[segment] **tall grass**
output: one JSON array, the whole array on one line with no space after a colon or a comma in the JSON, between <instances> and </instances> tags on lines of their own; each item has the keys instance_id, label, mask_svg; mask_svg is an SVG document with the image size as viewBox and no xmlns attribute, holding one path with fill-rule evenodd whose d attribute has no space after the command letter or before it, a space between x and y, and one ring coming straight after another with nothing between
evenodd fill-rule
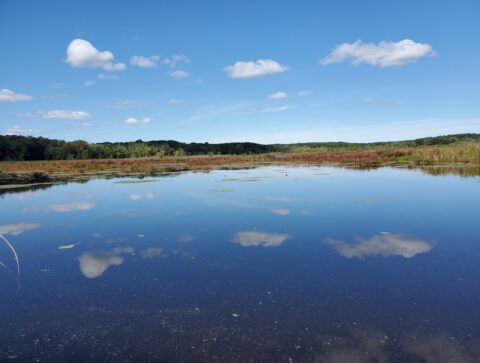
<instances>
[{"instance_id":1,"label":"tall grass","mask_svg":"<svg viewBox=\"0 0 480 363\"><path fill-rule=\"evenodd\" d=\"M13 255L16 262L17 272L17 292L20 288L20 268L19 259L17 254L12 244L1 234L0 235L0 239L2 239L4 241L11 251ZM2 266L6 268L8 271L8 269L2 262Z\"/></svg>"},{"instance_id":2,"label":"tall grass","mask_svg":"<svg viewBox=\"0 0 480 363\"><path fill-rule=\"evenodd\" d=\"M360 167L370 167L388 165L423 166L449 164L461 164L480 165L480 144L472 142L446 145L405 147L379 146L355 150L347 149L339 149L319 148L314 151L279 154L275 153L248 155L221 155L150 157L144 158L47 161L0 162L0 184L9 184L1 179L7 180L8 173L15 173L14 178L21 178L23 174L29 177L29 182L35 182L48 181L41 179L46 175L54 179L68 178L74 176L80 178L87 178L93 175L109 175L132 174L154 175L169 172L187 170L204 170L233 167L238 168L266 164L329 164Z\"/></svg>"}]
</instances>

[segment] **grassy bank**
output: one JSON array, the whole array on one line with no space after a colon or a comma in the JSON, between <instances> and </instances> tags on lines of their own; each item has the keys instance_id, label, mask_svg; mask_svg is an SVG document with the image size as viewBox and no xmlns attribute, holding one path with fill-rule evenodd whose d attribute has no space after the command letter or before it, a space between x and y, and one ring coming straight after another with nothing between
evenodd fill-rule
<instances>
[{"instance_id":1,"label":"grassy bank","mask_svg":"<svg viewBox=\"0 0 480 363\"><path fill-rule=\"evenodd\" d=\"M463 173L478 175L476 171L480 165L480 143L461 143L449 145L405 147L401 148L389 147L373 147L355 151L349 150L333 150L326 148L320 148L310 152L288 153L281 154L271 153L252 155L190 156L180 156L116 159L41 161L0 162L0 184L29 184L54 182L72 179L86 179L96 176L137 175L157 175L165 173L188 170L205 170L227 168L239 168L273 164L326 165L335 165L359 168L367 168L385 166L423 167L433 174L440 174L442 169L427 168L432 166L447 165L453 170L452 166L458 165L478 167L467 170L463 167Z\"/></svg>"}]
</instances>

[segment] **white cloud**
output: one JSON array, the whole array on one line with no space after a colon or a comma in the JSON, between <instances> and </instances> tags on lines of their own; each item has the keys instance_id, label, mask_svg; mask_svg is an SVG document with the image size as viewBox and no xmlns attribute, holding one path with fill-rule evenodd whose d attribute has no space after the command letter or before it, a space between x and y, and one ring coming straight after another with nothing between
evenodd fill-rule
<instances>
[{"instance_id":1,"label":"white cloud","mask_svg":"<svg viewBox=\"0 0 480 363\"><path fill-rule=\"evenodd\" d=\"M18 93L8 89L1 89L0 92L0 102L15 102L32 100L34 98L31 96L26 94Z\"/></svg>"},{"instance_id":2,"label":"white cloud","mask_svg":"<svg viewBox=\"0 0 480 363\"><path fill-rule=\"evenodd\" d=\"M302 90L300 91L296 94L300 97L303 97L308 96L312 94L312 91L308 90Z\"/></svg>"},{"instance_id":3,"label":"white cloud","mask_svg":"<svg viewBox=\"0 0 480 363\"><path fill-rule=\"evenodd\" d=\"M87 87L91 86L96 83L94 82L96 81L89 80L88 80L84 82L84 86Z\"/></svg>"},{"instance_id":4,"label":"white cloud","mask_svg":"<svg viewBox=\"0 0 480 363\"><path fill-rule=\"evenodd\" d=\"M92 209L95 205L94 203L85 201L80 201L82 202L78 202L63 204L53 204L48 206L47 210L48 210L61 213L68 212L84 210L88 210Z\"/></svg>"},{"instance_id":5,"label":"white cloud","mask_svg":"<svg viewBox=\"0 0 480 363\"><path fill-rule=\"evenodd\" d=\"M37 114L41 117L45 119L57 119L78 120L86 120L91 118L92 117L90 113L82 111L59 110L52 110L50 111L39 111Z\"/></svg>"},{"instance_id":6,"label":"white cloud","mask_svg":"<svg viewBox=\"0 0 480 363\"><path fill-rule=\"evenodd\" d=\"M5 235L9 234L12 235L18 235L26 231L34 229L40 227L40 224L34 223L17 223L15 224L1 225L0 228L0 234Z\"/></svg>"},{"instance_id":7,"label":"white cloud","mask_svg":"<svg viewBox=\"0 0 480 363\"><path fill-rule=\"evenodd\" d=\"M331 245L343 256L349 258L355 257L362 258L372 256L381 256L385 257L398 255L407 258L411 258L418 254L429 252L433 247L428 243L417 238L401 234L389 233L384 233L377 235L375 235L368 239L357 238L358 244L350 244L343 241L328 239L326 242Z\"/></svg>"},{"instance_id":8,"label":"white cloud","mask_svg":"<svg viewBox=\"0 0 480 363\"><path fill-rule=\"evenodd\" d=\"M412 63L424 57L434 55L435 53L431 45L423 43L417 43L409 39L405 39L398 42L382 41L377 44L371 43L364 43L360 40L353 43L344 43L336 46L330 54L320 60L320 64L325 65L335 63L339 63L346 60L351 59L353 65L358 65L363 63L375 66L386 67L399 66Z\"/></svg>"},{"instance_id":9,"label":"white cloud","mask_svg":"<svg viewBox=\"0 0 480 363\"><path fill-rule=\"evenodd\" d=\"M97 78L101 80L118 80L121 78L115 75L108 75L101 73L99 74L98 74Z\"/></svg>"},{"instance_id":10,"label":"white cloud","mask_svg":"<svg viewBox=\"0 0 480 363\"><path fill-rule=\"evenodd\" d=\"M163 60L162 63L168 65L173 68L175 68L178 62L179 63L190 63L190 59L184 55L182 54L173 54L172 56Z\"/></svg>"},{"instance_id":11,"label":"white cloud","mask_svg":"<svg viewBox=\"0 0 480 363\"><path fill-rule=\"evenodd\" d=\"M263 109L259 111L260 113L275 112L280 112L285 111L292 108L294 106L290 105L283 105L285 106L273 107L268 107Z\"/></svg>"},{"instance_id":12,"label":"white cloud","mask_svg":"<svg viewBox=\"0 0 480 363\"><path fill-rule=\"evenodd\" d=\"M70 125L69 128L74 129L80 129L92 127L92 124L85 122L83 123L79 123Z\"/></svg>"},{"instance_id":13,"label":"white cloud","mask_svg":"<svg viewBox=\"0 0 480 363\"><path fill-rule=\"evenodd\" d=\"M106 71L122 71L126 69L126 65L123 63L114 63L114 56L112 52L108 51L100 51L93 46L90 42L82 39L74 39L69 45L67 49L67 63L71 66L77 68L100 68Z\"/></svg>"},{"instance_id":14,"label":"white cloud","mask_svg":"<svg viewBox=\"0 0 480 363\"><path fill-rule=\"evenodd\" d=\"M232 65L228 66L223 69L227 74L228 77L233 78L245 79L269 75L286 72L290 68L280 64L274 60L270 59L261 59L256 61L239 61Z\"/></svg>"},{"instance_id":15,"label":"white cloud","mask_svg":"<svg viewBox=\"0 0 480 363\"><path fill-rule=\"evenodd\" d=\"M379 100L371 97L366 96L368 97L364 97L364 102L370 104L375 104L380 102Z\"/></svg>"},{"instance_id":16,"label":"white cloud","mask_svg":"<svg viewBox=\"0 0 480 363\"><path fill-rule=\"evenodd\" d=\"M159 55L154 55L149 57L141 56L134 56L130 58L130 63L131 65L143 68L152 68L156 67L157 63L160 59Z\"/></svg>"},{"instance_id":17,"label":"white cloud","mask_svg":"<svg viewBox=\"0 0 480 363\"><path fill-rule=\"evenodd\" d=\"M268 99L273 100L280 100L288 98L288 94L284 92L277 92L268 96Z\"/></svg>"},{"instance_id":18,"label":"white cloud","mask_svg":"<svg viewBox=\"0 0 480 363\"><path fill-rule=\"evenodd\" d=\"M38 134L42 132L39 130L27 128L17 125L14 126L9 128L5 131L6 136L7 135L29 135Z\"/></svg>"},{"instance_id":19,"label":"white cloud","mask_svg":"<svg viewBox=\"0 0 480 363\"><path fill-rule=\"evenodd\" d=\"M123 254L134 253L134 248L126 246L128 247L121 247L115 248L111 251L89 252L83 253L79 258L79 266L82 273L85 277L91 279L99 277L111 266L118 266L122 264L124 260Z\"/></svg>"},{"instance_id":20,"label":"white cloud","mask_svg":"<svg viewBox=\"0 0 480 363\"><path fill-rule=\"evenodd\" d=\"M179 104L181 101L180 100L175 98L170 98L168 102L171 104Z\"/></svg>"},{"instance_id":21,"label":"white cloud","mask_svg":"<svg viewBox=\"0 0 480 363\"><path fill-rule=\"evenodd\" d=\"M151 121L152 120L148 117L144 117L143 119L139 119L132 117L128 117L124 122L129 125L142 124L149 124Z\"/></svg>"},{"instance_id":22,"label":"white cloud","mask_svg":"<svg viewBox=\"0 0 480 363\"><path fill-rule=\"evenodd\" d=\"M291 238L288 234L264 232L251 230L249 231L240 231L235 234L232 240L233 243L239 244L244 247L258 246L267 247L277 247L283 244L286 240Z\"/></svg>"},{"instance_id":23,"label":"white cloud","mask_svg":"<svg viewBox=\"0 0 480 363\"><path fill-rule=\"evenodd\" d=\"M186 78L190 75L189 74L187 71L181 70L177 70L169 72L170 77L175 80L178 80Z\"/></svg>"}]
</instances>

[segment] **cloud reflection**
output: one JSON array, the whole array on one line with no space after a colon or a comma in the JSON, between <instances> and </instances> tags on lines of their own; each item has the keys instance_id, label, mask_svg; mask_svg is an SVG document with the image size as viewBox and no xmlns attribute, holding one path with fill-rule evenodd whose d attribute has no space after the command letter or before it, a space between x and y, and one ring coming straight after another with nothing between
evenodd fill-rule
<instances>
[{"instance_id":1,"label":"cloud reflection","mask_svg":"<svg viewBox=\"0 0 480 363\"><path fill-rule=\"evenodd\" d=\"M272 210L272 213L278 215L288 215L290 214L290 210L289 209L279 208L281 209L276 209Z\"/></svg>"},{"instance_id":2,"label":"cloud reflection","mask_svg":"<svg viewBox=\"0 0 480 363\"><path fill-rule=\"evenodd\" d=\"M155 194L150 192L146 193L132 193L129 195L129 199L133 201L141 200L143 199L147 200L151 200L155 199Z\"/></svg>"},{"instance_id":3,"label":"cloud reflection","mask_svg":"<svg viewBox=\"0 0 480 363\"><path fill-rule=\"evenodd\" d=\"M156 257L165 256L163 249L164 248L158 247L153 247L141 251L139 252L140 256L144 259L150 259Z\"/></svg>"},{"instance_id":4,"label":"cloud reflection","mask_svg":"<svg viewBox=\"0 0 480 363\"><path fill-rule=\"evenodd\" d=\"M133 253L134 249L129 246L124 247L118 247L113 249L109 251L91 252L87 252L82 254L79 258L79 266L82 273L85 277L91 279L96 278L102 275L109 267L114 266L118 266L122 264L124 260L123 254Z\"/></svg>"},{"instance_id":5,"label":"cloud reflection","mask_svg":"<svg viewBox=\"0 0 480 363\"><path fill-rule=\"evenodd\" d=\"M385 257L398 255L407 258L411 258L418 254L429 252L433 248L432 245L418 238L401 234L389 233L385 232L380 234L375 235L368 239L357 238L357 244L350 244L346 242L332 239L327 239L326 242L331 245L343 256L349 258L358 257L356 258L361 258L373 256L381 256Z\"/></svg>"},{"instance_id":6,"label":"cloud reflection","mask_svg":"<svg viewBox=\"0 0 480 363\"><path fill-rule=\"evenodd\" d=\"M36 223L15 223L17 224L12 224L4 225L0 226L0 234L5 235L9 234L12 235L18 235L26 231L40 227L40 224Z\"/></svg>"},{"instance_id":7,"label":"cloud reflection","mask_svg":"<svg viewBox=\"0 0 480 363\"><path fill-rule=\"evenodd\" d=\"M260 246L265 247L277 247L283 244L286 240L292 238L288 234L280 233L276 233L257 231L251 230L249 231L242 231L236 232L232 240L233 243L239 244L244 247Z\"/></svg>"},{"instance_id":8,"label":"cloud reflection","mask_svg":"<svg viewBox=\"0 0 480 363\"><path fill-rule=\"evenodd\" d=\"M49 205L47 209L51 211L62 213L67 212L77 211L84 210L88 210L92 209L95 205L93 202L83 201L79 202L70 203L62 204L55 204Z\"/></svg>"}]
</instances>

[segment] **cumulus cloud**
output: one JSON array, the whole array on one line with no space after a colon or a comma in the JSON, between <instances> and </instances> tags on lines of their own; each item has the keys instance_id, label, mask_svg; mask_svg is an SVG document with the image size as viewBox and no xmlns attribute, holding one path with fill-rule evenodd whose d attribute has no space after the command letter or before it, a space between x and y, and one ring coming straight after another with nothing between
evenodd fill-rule
<instances>
[{"instance_id":1,"label":"cumulus cloud","mask_svg":"<svg viewBox=\"0 0 480 363\"><path fill-rule=\"evenodd\" d=\"M34 229L40 227L40 224L36 223L25 223L21 223L2 225L0 227L0 234L5 235L9 234L15 236L20 234L26 231Z\"/></svg>"},{"instance_id":2,"label":"cumulus cloud","mask_svg":"<svg viewBox=\"0 0 480 363\"><path fill-rule=\"evenodd\" d=\"M89 87L93 85L94 83L95 85L95 81L89 80L87 81L85 81L84 84L85 87Z\"/></svg>"},{"instance_id":3,"label":"cumulus cloud","mask_svg":"<svg viewBox=\"0 0 480 363\"><path fill-rule=\"evenodd\" d=\"M283 244L286 240L291 238L288 234L280 233L263 232L261 231L250 230L248 231L242 231L236 232L232 240L233 243L239 244L244 247L258 246L267 247L277 247Z\"/></svg>"},{"instance_id":4,"label":"cumulus cloud","mask_svg":"<svg viewBox=\"0 0 480 363\"><path fill-rule=\"evenodd\" d=\"M80 270L85 277L91 279L99 277L111 266L117 266L121 265L124 261L123 254L133 253L134 249L128 246L126 247L121 247L115 248L111 251L89 252L83 253L79 258L79 264Z\"/></svg>"},{"instance_id":5,"label":"cumulus cloud","mask_svg":"<svg viewBox=\"0 0 480 363\"><path fill-rule=\"evenodd\" d=\"M239 61L232 65L228 66L223 69L227 74L228 77L232 78L245 79L269 75L286 72L289 68L286 66L280 64L274 60L270 59L262 59L255 61Z\"/></svg>"},{"instance_id":6,"label":"cumulus cloud","mask_svg":"<svg viewBox=\"0 0 480 363\"><path fill-rule=\"evenodd\" d=\"M100 68L106 71L122 71L126 69L126 65L123 63L114 63L114 56L112 52L108 51L100 51L89 42L83 39L74 39L69 45L67 49L67 58L66 60L69 65L76 68Z\"/></svg>"},{"instance_id":7,"label":"cumulus cloud","mask_svg":"<svg viewBox=\"0 0 480 363\"><path fill-rule=\"evenodd\" d=\"M34 98L31 96L26 94L18 93L8 89L1 89L0 92L0 102L15 102L32 100Z\"/></svg>"},{"instance_id":8,"label":"cumulus cloud","mask_svg":"<svg viewBox=\"0 0 480 363\"><path fill-rule=\"evenodd\" d=\"M180 63L190 63L190 59L189 58L182 54L174 54L170 57L166 58L161 62L164 64L168 65L173 68L174 68Z\"/></svg>"},{"instance_id":9,"label":"cumulus cloud","mask_svg":"<svg viewBox=\"0 0 480 363\"><path fill-rule=\"evenodd\" d=\"M97 78L101 80L109 80L113 81L118 80L121 78L115 75L108 75L101 73L99 74L98 74Z\"/></svg>"},{"instance_id":10,"label":"cumulus cloud","mask_svg":"<svg viewBox=\"0 0 480 363\"><path fill-rule=\"evenodd\" d=\"M286 99L288 96L288 94L284 92L277 92L268 96L268 99L273 100L279 100Z\"/></svg>"},{"instance_id":11,"label":"cumulus cloud","mask_svg":"<svg viewBox=\"0 0 480 363\"><path fill-rule=\"evenodd\" d=\"M392 256L401 256L405 258L411 258L418 254L429 252L433 247L427 242L414 237L401 234L389 233L380 233L382 234L372 236L371 238L367 239L358 238L356 244L351 244L341 241L331 239L327 239L327 243L331 245L343 256L349 258L358 257L356 258L361 258L373 256L381 256L385 257Z\"/></svg>"},{"instance_id":12,"label":"cumulus cloud","mask_svg":"<svg viewBox=\"0 0 480 363\"><path fill-rule=\"evenodd\" d=\"M177 70L169 72L170 77L175 80L178 80L186 78L190 75L189 74L187 71L181 70Z\"/></svg>"},{"instance_id":13,"label":"cumulus cloud","mask_svg":"<svg viewBox=\"0 0 480 363\"><path fill-rule=\"evenodd\" d=\"M30 135L39 134L42 132L39 130L28 128L27 128L17 125L16 125L6 129L5 134L8 135Z\"/></svg>"},{"instance_id":14,"label":"cumulus cloud","mask_svg":"<svg viewBox=\"0 0 480 363\"><path fill-rule=\"evenodd\" d=\"M308 96L312 94L312 91L308 90L302 90L300 91L296 94L300 97L303 97Z\"/></svg>"},{"instance_id":15,"label":"cumulus cloud","mask_svg":"<svg viewBox=\"0 0 480 363\"><path fill-rule=\"evenodd\" d=\"M344 43L336 46L330 54L320 60L320 64L327 65L334 63L338 63L350 59L354 65L366 64L383 67L388 67L399 66L415 62L418 60L427 56L431 56L435 54L433 47L431 45L423 43L417 43L409 39L405 39L398 42L382 41L376 44L372 43L364 43L360 40L353 43Z\"/></svg>"},{"instance_id":16,"label":"cumulus cloud","mask_svg":"<svg viewBox=\"0 0 480 363\"><path fill-rule=\"evenodd\" d=\"M161 59L158 55L154 55L149 57L141 56L134 56L130 58L130 63L131 65L143 68L153 68L157 66L157 62Z\"/></svg>"},{"instance_id":17,"label":"cumulus cloud","mask_svg":"<svg viewBox=\"0 0 480 363\"><path fill-rule=\"evenodd\" d=\"M79 202L70 203L62 204L53 204L48 206L47 210L61 213L68 212L79 211L84 210L88 210L92 209L95 205L93 202L83 201Z\"/></svg>"},{"instance_id":18,"label":"cumulus cloud","mask_svg":"<svg viewBox=\"0 0 480 363\"><path fill-rule=\"evenodd\" d=\"M143 124L147 124L151 123L151 119L148 117L144 117L143 119L139 119L132 117L128 117L124 122L129 125Z\"/></svg>"},{"instance_id":19,"label":"cumulus cloud","mask_svg":"<svg viewBox=\"0 0 480 363\"><path fill-rule=\"evenodd\" d=\"M41 117L45 119L57 119L78 120L84 120L89 119L92 117L90 113L82 111L59 110L52 110L50 111L39 111L38 114Z\"/></svg>"}]
</instances>

